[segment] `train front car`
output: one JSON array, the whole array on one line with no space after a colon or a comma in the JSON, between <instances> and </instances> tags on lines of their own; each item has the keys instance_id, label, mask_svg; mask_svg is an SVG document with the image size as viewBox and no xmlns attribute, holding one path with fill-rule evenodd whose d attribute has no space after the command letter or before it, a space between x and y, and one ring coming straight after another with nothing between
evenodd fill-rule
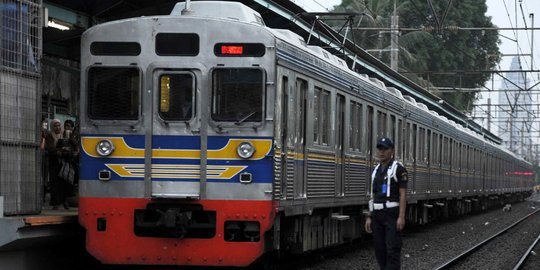
<instances>
[{"instance_id":1,"label":"train front car","mask_svg":"<svg viewBox=\"0 0 540 270\"><path fill-rule=\"evenodd\" d=\"M273 226L275 209L272 193L273 80L275 69L275 39L265 27L259 14L239 3L221 2L194 2L189 10L184 9L185 3L178 3L170 16L144 17L111 22L93 27L83 34L81 60L81 127L82 141L79 220L87 233L87 250L105 264L146 264L246 266L264 254L264 234Z\"/></svg>"}]
</instances>

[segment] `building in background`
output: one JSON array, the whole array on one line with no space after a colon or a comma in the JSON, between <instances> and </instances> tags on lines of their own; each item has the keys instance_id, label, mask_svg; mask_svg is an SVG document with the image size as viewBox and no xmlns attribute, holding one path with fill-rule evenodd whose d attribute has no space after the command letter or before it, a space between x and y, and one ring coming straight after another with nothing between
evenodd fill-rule
<instances>
[{"instance_id":1,"label":"building in background","mask_svg":"<svg viewBox=\"0 0 540 270\"><path fill-rule=\"evenodd\" d=\"M523 70L519 57L513 57L509 71L506 75L504 80L502 81L498 98L500 106L497 117L499 125L499 136L503 141L503 145L512 152L529 160L533 160L534 155L533 150L534 146L532 136L534 115L533 108L533 98L531 92L526 90L531 85L527 78L527 73L518 71Z\"/></svg>"}]
</instances>

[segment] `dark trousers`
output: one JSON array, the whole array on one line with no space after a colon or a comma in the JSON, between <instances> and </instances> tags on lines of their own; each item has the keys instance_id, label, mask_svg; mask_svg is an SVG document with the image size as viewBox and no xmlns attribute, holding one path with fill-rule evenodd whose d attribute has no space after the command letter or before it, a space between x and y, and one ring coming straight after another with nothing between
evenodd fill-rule
<instances>
[{"instance_id":1,"label":"dark trousers","mask_svg":"<svg viewBox=\"0 0 540 270\"><path fill-rule=\"evenodd\" d=\"M401 232L397 231L397 221L399 214L399 207L397 207L372 211L372 227L375 251L376 258L381 270L387 270L400 269L400 256L402 244Z\"/></svg>"}]
</instances>

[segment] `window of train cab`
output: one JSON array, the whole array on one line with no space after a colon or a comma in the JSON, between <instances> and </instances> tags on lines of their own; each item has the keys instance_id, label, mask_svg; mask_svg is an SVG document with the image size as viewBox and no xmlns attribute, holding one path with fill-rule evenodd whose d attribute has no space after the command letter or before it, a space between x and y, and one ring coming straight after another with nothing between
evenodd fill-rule
<instances>
[{"instance_id":1,"label":"window of train cab","mask_svg":"<svg viewBox=\"0 0 540 270\"><path fill-rule=\"evenodd\" d=\"M255 68L231 67L231 68L219 67L211 71L213 84L211 110L211 118L215 122L211 124L220 129L227 127L233 128L248 127L257 127L263 125L263 110L265 103L265 87L266 74L262 68Z\"/></svg>"},{"instance_id":2,"label":"window of train cab","mask_svg":"<svg viewBox=\"0 0 540 270\"><path fill-rule=\"evenodd\" d=\"M155 86L158 91L159 98L158 111L159 119L167 124L172 123L187 123L194 117L196 110L195 103L196 76L191 71L185 70L162 70L157 72L156 84ZM198 34L194 33L164 33L156 33L155 46L155 54L161 57L194 57L199 55L200 49L200 39Z\"/></svg>"},{"instance_id":3,"label":"window of train cab","mask_svg":"<svg viewBox=\"0 0 540 270\"><path fill-rule=\"evenodd\" d=\"M140 69L136 66L116 66L94 65L87 68L87 83L86 87L87 99L87 112L89 119L95 122L105 122L108 124L135 125L139 119L140 115L141 86L142 78ZM138 56L142 50L139 43L135 42L92 42L90 46L90 53L97 56L112 57L122 56L123 57Z\"/></svg>"},{"instance_id":4,"label":"window of train cab","mask_svg":"<svg viewBox=\"0 0 540 270\"><path fill-rule=\"evenodd\" d=\"M138 121L140 113L140 102L141 76L139 67L116 67L92 66L88 68L87 77L87 109L88 117L94 121L106 121L113 124L117 123L122 124L133 125Z\"/></svg>"},{"instance_id":5,"label":"window of train cab","mask_svg":"<svg viewBox=\"0 0 540 270\"><path fill-rule=\"evenodd\" d=\"M166 122L173 121L188 122L193 118L195 110L195 76L191 72L183 71L174 72L164 71L158 75L159 91L159 115L161 119Z\"/></svg>"}]
</instances>

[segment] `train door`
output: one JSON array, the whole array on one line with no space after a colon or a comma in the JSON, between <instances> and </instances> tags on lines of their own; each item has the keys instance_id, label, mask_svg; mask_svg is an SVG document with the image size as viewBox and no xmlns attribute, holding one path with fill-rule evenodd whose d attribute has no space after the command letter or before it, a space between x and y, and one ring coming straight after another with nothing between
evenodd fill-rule
<instances>
[{"instance_id":1,"label":"train door","mask_svg":"<svg viewBox=\"0 0 540 270\"><path fill-rule=\"evenodd\" d=\"M146 154L152 157L146 161L151 168L145 177L151 179L151 193L151 197L172 198L199 198L201 194L201 179L204 181L202 164L206 155L202 152L203 140L193 129L195 110L196 75L188 71L174 71L156 70L153 77L154 84L153 121L150 129L151 134L147 134L146 144L151 144L153 150Z\"/></svg>"},{"instance_id":2,"label":"train door","mask_svg":"<svg viewBox=\"0 0 540 270\"><path fill-rule=\"evenodd\" d=\"M292 118L295 124L289 128L289 131L293 132L293 146L295 150L294 159L294 166L295 170L294 175L294 194L295 198L306 197L306 157L306 136L307 96L308 82L303 79L297 78L295 86L291 95L293 98L292 102L293 106L286 118Z\"/></svg>"},{"instance_id":3,"label":"train door","mask_svg":"<svg viewBox=\"0 0 540 270\"><path fill-rule=\"evenodd\" d=\"M425 189L427 193L430 193L433 186L434 185L430 182L435 178L433 176L432 178L433 171L432 156L433 142L432 131L428 128L427 130L425 146L425 155L424 159L426 164L426 170L427 172L425 180L426 181L425 185Z\"/></svg>"},{"instance_id":4,"label":"train door","mask_svg":"<svg viewBox=\"0 0 540 270\"><path fill-rule=\"evenodd\" d=\"M418 129L417 124L412 124L412 128L410 132L410 147L412 159L411 157L412 164L410 165L411 170L409 173L410 177L412 174L413 178L412 176L413 181L408 183L409 184L414 195L418 192L417 187L417 183L416 183L418 178L417 171L418 152L417 145L418 145L417 140L417 135Z\"/></svg>"},{"instance_id":5,"label":"train door","mask_svg":"<svg viewBox=\"0 0 540 270\"><path fill-rule=\"evenodd\" d=\"M289 170L287 164L287 149L289 149L288 145L288 138L287 136L289 128L288 127L289 103L289 80L287 76L283 76L282 80L281 95L281 125L277 126L281 126L281 132L276 132L280 137L281 146L280 165L281 170L280 189L281 199L285 199L287 196L286 188L288 173Z\"/></svg>"},{"instance_id":6,"label":"train door","mask_svg":"<svg viewBox=\"0 0 540 270\"><path fill-rule=\"evenodd\" d=\"M403 144L403 165L407 168L409 177L409 182L407 188L408 193L412 193L413 189L414 171L414 152L412 148L413 147L412 138L413 137L412 132L412 125L410 121L405 121L404 136L403 134L404 139Z\"/></svg>"},{"instance_id":7,"label":"train door","mask_svg":"<svg viewBox=\"0 0 540 270\"><path fill-rule=\"evenodd\" d=\"M345 176L345 169L344 136L345 109L345 98L343 95L337 94L336 100L335 137L336 164L336 196L344 196L345 188L344 182Z\"/></svg>"}]
</instances>

